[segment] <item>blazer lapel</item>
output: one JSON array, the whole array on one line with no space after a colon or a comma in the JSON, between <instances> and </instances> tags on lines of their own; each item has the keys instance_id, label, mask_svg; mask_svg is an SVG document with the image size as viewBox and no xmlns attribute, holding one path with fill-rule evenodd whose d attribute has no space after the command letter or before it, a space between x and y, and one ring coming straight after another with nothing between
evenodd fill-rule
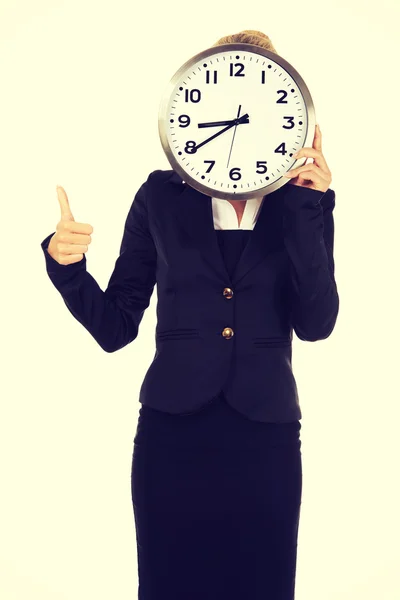
<instances>
[{"instance_id":1,"label":"blazer lapel","mask_svg":"<svg viewBox=\"0 0 400 600\"><path fill-rule=\"evenodd\" d=\"M228 273L219 246L214 227L212 208L212 198L196 190L185 182L185 187L180 195L176 204L177 218L190 237L192 243L201 253L204 259L208 264L222 279L230 281L235 285L270 252L278 246L281 233L281 222L279 208L279 189L270 194L265 196L259 212L256 224L242 253L232 277Z\"/></svg>"}]
</instances>

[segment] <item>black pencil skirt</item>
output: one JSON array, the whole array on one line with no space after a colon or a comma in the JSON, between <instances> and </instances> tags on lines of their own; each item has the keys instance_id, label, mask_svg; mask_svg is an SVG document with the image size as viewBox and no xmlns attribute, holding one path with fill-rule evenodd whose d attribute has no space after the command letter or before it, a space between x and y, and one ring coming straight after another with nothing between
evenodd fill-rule
<instances>
[{"instance_id":1,"label":"black pencil skirt","mask_svg":"<svg viewBox=\"0 0 400 600\"><path fill-rule=\"evenodd\" d=\"M131 481L133 507L136 530L139 586L138 600L294 600L298 529L302 488L301 421L279 424L253 421L231 408L220 394L198 412L182 415L172 415L141 405L133 449Z\"/></svg>"}]
</instances>

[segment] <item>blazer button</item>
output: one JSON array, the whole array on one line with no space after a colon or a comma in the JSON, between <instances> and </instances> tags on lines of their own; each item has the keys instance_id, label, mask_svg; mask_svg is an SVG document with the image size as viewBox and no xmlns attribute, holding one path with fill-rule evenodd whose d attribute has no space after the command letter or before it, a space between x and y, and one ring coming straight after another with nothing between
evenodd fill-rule
<instances>
[{"instance_id":1,"label":"blazer button","mask_svg":"<svg viewBox=\"0 0 400 600\"><path fill-rule=\"evenodd\" d=\"M223 291L223 294L226 299L231 299L233 296L233 290L230 288L225 287Z\"/></svg>"},{"instance_id":2,"label":"blazer button","mask_svg":"<svg viewBox=\"0 0 400 600\"><path fill-rule=\"evenodd\" d=\"M227 327L222 331L222 335L227 339L229 339L234 336L234 332L231 328Z\"/></svg>"}]
</instances>

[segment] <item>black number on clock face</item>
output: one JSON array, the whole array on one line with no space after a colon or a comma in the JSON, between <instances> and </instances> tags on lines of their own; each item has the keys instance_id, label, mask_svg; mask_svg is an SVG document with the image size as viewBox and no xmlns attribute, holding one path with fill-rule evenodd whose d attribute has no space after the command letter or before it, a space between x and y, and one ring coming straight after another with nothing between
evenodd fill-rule
<instances>
[{"instance_id":1,"label":"black number on clock face","mask_svg":"<svg viewBox=\"0 0 400 600\"><path fill-rule=\"evenodd\" d=\"M209 84L210 82L210 72L208 69L206 72L206 84ZM217 72L215 69L213 72L213 83L216 84L217 82Z\"/></svg>"},{"instance_id":2,"label":"black number on clock face","mask_svg":"<svg viewBox=\"0 0 400 600\"><path fill-rule=\"evenodd\" d=\"M240 172L240 168L238 167L234 168L232 168L229 173L229 178L235 181L236 181L240 180L242 176Z\"/></svg>"},{"instance_id":3,"label":"black number on clock face","mask_svg":"<svg viewBox=\"0 0 400 600\"><path fill-rule=\"evenodd\" d=\"M178 118L178 122L181 124L178 126L183 128L189 126L191 121L190 122L190 117L187 115L180 115Z\"/></svg>"},{"instance_id":4,"label":"black number on clock face","mask_svg":"<svg viewBox=\"0 0 400 600\"><path fill-rule=\"evenodd\" d=\"M290 126L284 125L281 126L286 129L291 129L295 126L294 121L294 117L286 116L283 117L283 118L288 120L290 124Z\"/></svg>"},{"instance_id":5,"label":"black number on clock face","mask_svg":"<svg viewBox=\"0 0 400 600\"><path fill-rule=\"evenodd\" d=\"M266 165L267 161L257 161L256 167L257 167L256 173L263 174L267 172L267 167ZM257 170L260 169L262 170Z\"/></svg>"},{"instance_id":6,"label":"black number on clock face","mask_svg":"<svg viewBox=\"0 0 400 600\"><path fill-rule=\"evenodd\" d=\"M204 160L204 163L210 163L210 165L207 170L206 173L209 173L212 169L214 166L216 161L210 160Z\"/></svg>"},{"instance_id":7,"label":"black number on clock face","mask_svg":"<svg viewBox=\"0 0 400 600\"><path fill-rule=\"evenodd\" d=\"M285 143L284 142L278 146L274 151L276 153L282 153L284 156L287 152L287 151L285 147Z\"/></svg>"},{"instance_id":8,"label":"black number on clock face","mask_svg":"<svg viewBox=\"0 0 400 600\"><path fill-rule=\"evenodd\" d=\"M234 66L231 62L230 67L230 76L240 76L244 77L246 75L242 72L244 69L244 65L241 63L235 63L235 65ZM234 67L239 67L239 68L234 74L233 70Z\"/></svg>"},{"instance_id":9,"label":"black number on clock face","mask_svg":"<svg viewBox=\"0 0 400 600\"><path fill-rule=\"evenodd\" d=\"M283 94L282 97L277 100L276 103L287 103L287 100L284 99L287 97L287 92L284 90L278 90L277 93L279 94Z\"/></svg>"},{"instance_id":10,"label":"black number on clock face","mask_svg":"<svg viewBox=\"0 0 400 600\"><path fill-rule=\"evenodd\" d=\"M201 93L199 89L193 89L189 91L188 89L185 89L185 102L189 102L198 103L201 99Z\"/></svg>"},{"instance_id":11,"label":"black number on clock face","mask_svg":"<svg viewBox=\"0 0 400 600\"><path fill-rule=\"evenodd\" d=\"M197 151L196 146L196 142L190 140L186 142L186 147L185 145L184 151L189 154L195 154Z\"/></svg>"}]
</instances>

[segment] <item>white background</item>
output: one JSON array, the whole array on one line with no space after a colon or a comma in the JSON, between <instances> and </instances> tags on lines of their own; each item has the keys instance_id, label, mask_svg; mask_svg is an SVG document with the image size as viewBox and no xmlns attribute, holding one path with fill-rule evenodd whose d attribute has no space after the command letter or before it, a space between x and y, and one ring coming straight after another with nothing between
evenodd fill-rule
<instances>
[{"instance_id":1,"label":"white background","mask_svg":"<svg viewBox=\"0 0 400 600\"><path fill-rule=\"evenodd\" d=\"M113 354L104 353L87 331L73 318L47 276L40 242L53 231L60 217L55 184L64 186L76 221L91 223L94 229L87 259L88 270L104 290L118 255L126 215L136 192L152 170L170 168L158 138L157 109L165 85L184 61L215 43L220 37L246 29L259 29L270 37L278 53L298 70L311 92L322 133L323 151L334 178L330 187L336 191L335 228L335 262L341 310L333 334L326 340L313 343L294 340L293 363L302 409L303 494L299 535L296 600L396 600L400 599L399 566L399 353L399 192L396 178L399 129L398 39L400 7L397 1L267 2L161 2L27 1L2 0L0 11L0 76L1 322L2 359L0 439L0 596L6 600L127 600L137 597L136 539L130 492L131 457L139 407L138 390L154 353L156 288L134 343Z\"/></svg>"}]
</instances>

